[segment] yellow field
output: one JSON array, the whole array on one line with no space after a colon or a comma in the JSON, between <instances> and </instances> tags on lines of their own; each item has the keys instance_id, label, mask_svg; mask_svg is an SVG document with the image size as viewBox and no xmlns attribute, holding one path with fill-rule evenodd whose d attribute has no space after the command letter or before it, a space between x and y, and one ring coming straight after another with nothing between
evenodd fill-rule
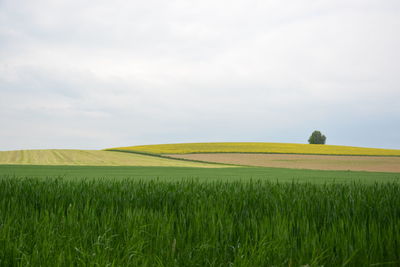
<instances>
[{"instance_id":1,"label":"yellow field","mask_svg":"<svg viewBox=\"0 0 400 267\"><path fill-rule=\"evenodd\" d=\"M230 167L225 165L209 164L178 160L128 153L107 151L85 150L20 150L16 151L0 151L0 164L17 164L40 165L79 165L102 166L163 166L186 167L200 167L213 168Z\"/></svg>"},{"instance_id":2,"label":"yellow field","mask_svg":"<svg viewBox=\"0 0 400 267\"><path fill-rule=\"evenodd\" d=\"M345 146L325 145L298 144L282 143L244 143L190 143L174 144L152 145L137 146L113 148L119 150L137 151L142 152L158 154L178 154L201 153L226 153L231 152L254 153L276 153L299 154L314 154L337 155L368 155L391 156L400 156L400 150L356 147Z\"/></svg>"}]
</instances>

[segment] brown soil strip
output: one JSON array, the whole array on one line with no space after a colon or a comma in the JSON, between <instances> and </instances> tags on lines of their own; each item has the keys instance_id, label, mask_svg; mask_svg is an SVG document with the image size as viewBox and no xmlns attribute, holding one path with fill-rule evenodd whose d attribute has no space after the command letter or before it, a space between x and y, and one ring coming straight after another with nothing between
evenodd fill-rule
<instances>
[{"instance_id":1,"label":"brown soil strip","mask_svg":"<svg viewBox=\"0 0 400 267\"><path fill-rule=\"evenodd\" d=\"M345 170L360 171L383 172L400 172L400 157L385 157L381 156L377 157L371 156L338 156L316 155L279 154L263 154L229 153L206 153L202 154L170 154L167 156L178 158L211 162L234 164L252 166L288 168L310 169L327 170Z\"/></svg>"}]
</instances>

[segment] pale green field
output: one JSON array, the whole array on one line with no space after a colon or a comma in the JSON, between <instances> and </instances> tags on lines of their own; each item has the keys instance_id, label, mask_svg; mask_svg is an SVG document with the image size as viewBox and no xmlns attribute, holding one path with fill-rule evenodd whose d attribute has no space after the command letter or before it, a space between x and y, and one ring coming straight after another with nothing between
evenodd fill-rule
<instances>
[{"instance_id":1,"label":"pale green field","mask_svg":"<svg viewBox=\"0 0 400 267\"><path fill-rule=\"evenodd\" d=\"M130 153L115 152L109 151L85 150L57 150L28 150L6 151L0 151L0 164L16 164L39 165L77 165L100 166L163 166L186 167L220 168L229 166L224 165L201 163L163 158L145 155Z\"/></svg>"},{"instance_id":2,"label":"pale green field","mask_svg":"<svg viewBox=\"0 0 400 267\"><path fill-rule=\"evenodd\" d=\"M159 154L178 154L201 153L271 153L294 154L312 154L335 155L366 155L389 156L400 156L400 149L388 149L370 148L346 146L326 145L297 144L283 143L260 143L242 142L240 143L190 143L172 144L152 145L121 147L109 149L107 150L123 150Z\"/></svg>"}]
</instances>

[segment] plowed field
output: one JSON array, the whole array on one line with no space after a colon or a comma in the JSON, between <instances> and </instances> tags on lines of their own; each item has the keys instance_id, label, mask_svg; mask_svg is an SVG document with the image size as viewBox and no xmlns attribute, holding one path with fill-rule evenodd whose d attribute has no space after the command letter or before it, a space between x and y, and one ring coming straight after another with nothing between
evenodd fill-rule
<instances>
[{"instance_id":1,"label":"plowed field","mask_svg":"<svg viewBox=\"0 0 400 267\"><path fill-rule=\"evenodd\" d=\"M203 154L173 154L167 155L173 157L194 160L243 165L269 167L307 169L330 170L346 170L361 171L384 172L400 172L400 157L385 157L381 156L377 157L371 156L339 156L317 155L276 154L232 153L207 153Z\"/></svg>"}]
</instances>

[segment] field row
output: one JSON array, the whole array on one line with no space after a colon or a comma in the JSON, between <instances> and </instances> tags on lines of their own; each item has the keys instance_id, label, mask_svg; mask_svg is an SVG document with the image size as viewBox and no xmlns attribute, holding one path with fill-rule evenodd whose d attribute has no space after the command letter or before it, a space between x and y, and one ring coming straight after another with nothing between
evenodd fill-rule
<instances>
[{"instance_id":1,"label":"field row","mask_svg":"<svg viewBox=\"0 0 400 267\"><path fill-rule=\"evenodd\" d=\"M0 165L0 177L33 177L46 180L49 177L61 178L74 181L83 179L86 180L108 180L117 181L123 179L130 179L134 181L147 181L176 182L183 181L212 182L242 182L255 181L288 183L297 182L319 184L325 184L338 183L342 184L355 183L367 184L382 183L400 183L400 173L356 172L358 171L335 171L292 169L245 167L225 168L160 167L118 166L58 166L26 165Z\"/></svg>"},{"instance_id":2,"label":"field row","mask_svg":"<svg viewBox=\"0 0 400 267\"><path fill-rule=\"evenodd\" d=\"M202 167L207 168L224 167L223 165L202 163L170 159L145 155L130 153L125 153L109 151L87 150L50 150L28 150L6 151L0 151L0 165L9 164L49 165L79 165L102 166L164 166L187 167Z\"/></svg>"},{"instance_id":3,"label":"field row","mask_svg":"<svg viewBox=\"0 0 400 267\"><path fill-rule=\"evenodd\" d=\"M370 156L341 156L319 155L280 154L235 153L197 153L195 154L171 154L167 156L176 158L221 163L263 167L291 168L302 169L335 170L368 171L375 172L396 172L400 173L400 157Z\"/></svg>"},{"instance_id":4,"label":"field row","mask_svg":"<svg viewBox=\"0 0 400 267\"><path fill-rule=\"evenodd\" d=\"M205 153L183 154L165 154L161 156L142 154L128 151L124 152L87 150L20 150L18 151L0 151L0 165L35 165L94 166L136 166L181 167L212 168L231 168L239 165L250 166L301 169L334 170L368 171L375 172L396 172L400 173L400 157L378 156L340 156L318 155L282 154L248 153Z\"/></svg>"},{"instance_id":5,"label":"field row","mask_svg":"<svg viewBox=\"0 0 400 267\"><path fill-rule=\"evenodd\" d=\"M299 144L281 143L260 143L243 142L239 143L189 143L173 144L151 145L124 147L114 148L112 149L119 150L136 151L157 154L178 154L201 153L272 153L295 154L314 154L337 155L357 155L400 156L400 150L396 149L383 149L373 148L353 147L347 146L325 145Z\"/></svg>"}]
</instances>

